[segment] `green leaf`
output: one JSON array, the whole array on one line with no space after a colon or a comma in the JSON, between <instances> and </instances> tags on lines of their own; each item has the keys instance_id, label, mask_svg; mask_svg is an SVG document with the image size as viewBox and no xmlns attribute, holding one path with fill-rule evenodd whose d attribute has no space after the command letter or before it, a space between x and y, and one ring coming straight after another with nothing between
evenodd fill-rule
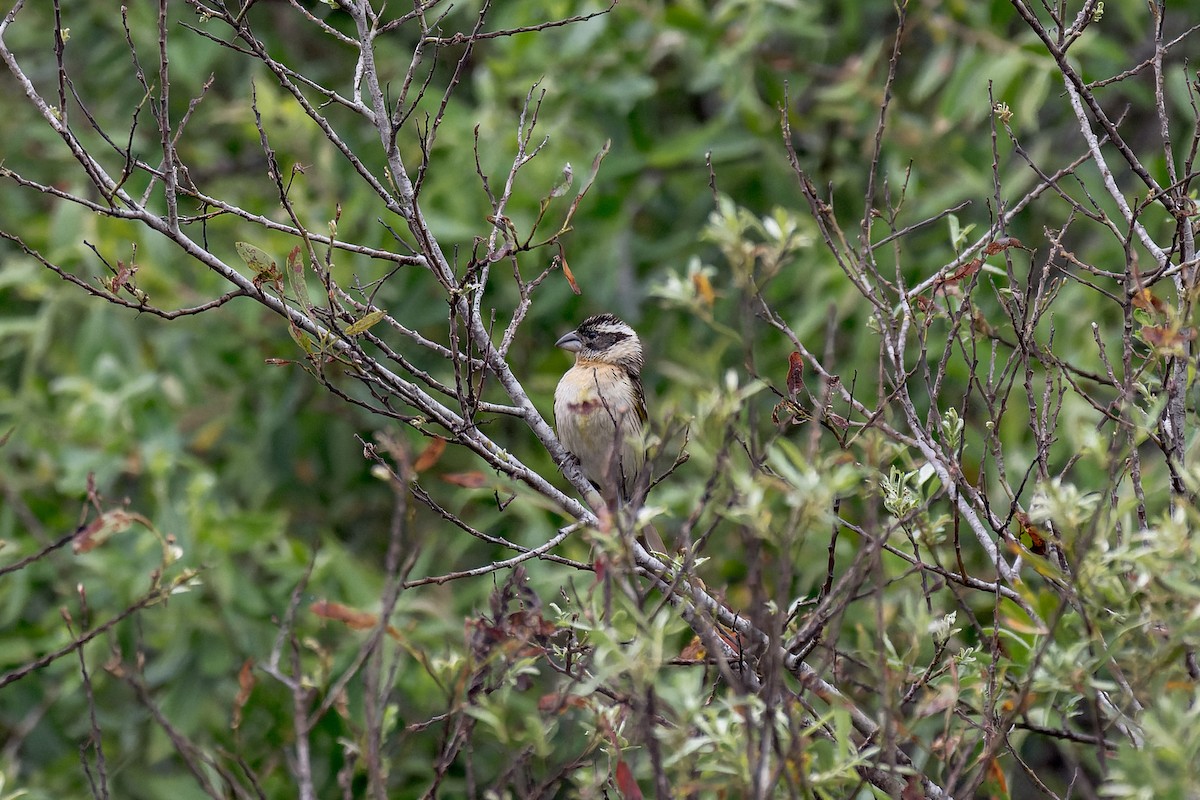
<instances>
[{"instance_id":1,"label":"green leaf","mask_svg":"<svg viewBox=\"0 0 1200 800\"><path fill-rule=\"evenodd\" d=\"M268 277L277 269L275 263L265 251L251 244L239 241L235 243L235 248L239 255L250 268L254 271L257 276Z\"/></svg>"},{"instance_id":2,"label":"green leaf","mask_svg":"<svg viewBox=\"0 0 1200 800\"><path fill-rule=\"evenodd\" d=\"M358 320L345 329L345 333L350 336L360 335L364 333L380 321L387 315L387 311L382 309L378 309L366 314Z\"/></svg>"},{"instance_id":3,"label":"green leaf","mask_svg":"<svg viewBox=\"0 0 1200 800\"><path fill-rule=\"evenodd\" d=\"M304 262L301 256L301 249L298 245L288 255L286 273L290 289L306 314L311 317L311 311L313 306L308 293L304 273Z\"/></svg>"}]
</instances>

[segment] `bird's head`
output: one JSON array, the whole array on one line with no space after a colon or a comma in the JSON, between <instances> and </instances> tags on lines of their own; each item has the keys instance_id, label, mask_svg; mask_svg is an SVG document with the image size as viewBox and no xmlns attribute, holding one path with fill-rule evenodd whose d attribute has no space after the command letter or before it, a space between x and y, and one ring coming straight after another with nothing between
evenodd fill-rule
<instances>
[{"instance_id":1,"label":"bird's head","mask_svg":"<svg viewBox=\"0 0 1200 800\"><path fill-rule=\"evenodd\" d=\"M623 367L634 376L640 375L644 362L644 357L641 343L635 331L625 322L613 315L605 313L587 318L574 330L561 337L555 344L559 347L575 353L577 362L590 361L611 364Z\"/></svg>"}]
</instances>

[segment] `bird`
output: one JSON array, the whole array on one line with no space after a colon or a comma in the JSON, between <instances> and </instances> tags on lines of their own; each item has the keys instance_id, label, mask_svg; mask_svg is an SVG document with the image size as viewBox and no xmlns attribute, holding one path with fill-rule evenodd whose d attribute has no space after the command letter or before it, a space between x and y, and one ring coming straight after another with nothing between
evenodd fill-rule
<instances>
[{"instance_id":1,"label":"bird","mask_svg":"<svg viewBox=\"0 0 1200 800\"><path fill-rule=\"evenodd\" d=\"M643 432L648 416L641 375L644 364L644 353L638 334L626 323L609 312L586 318L577 328L557 339L556 346L575 354L575 361L559 381L554 396L554 414L558 437L567 450L578 460L584 476L596 486L611 512L632 498L637 479L645 463ZM667 552L660 538L650 525L643 533L652 550Z\"/></svg>"}]
</instances>

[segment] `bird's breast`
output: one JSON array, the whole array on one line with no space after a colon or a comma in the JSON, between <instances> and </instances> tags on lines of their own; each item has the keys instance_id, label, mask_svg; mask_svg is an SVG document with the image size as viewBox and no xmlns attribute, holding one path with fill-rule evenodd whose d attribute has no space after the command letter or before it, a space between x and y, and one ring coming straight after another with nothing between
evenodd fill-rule
<instances>
[{"instance_id":1,"label":"bird's breast","mask_svg":"<svg viewBox=\"0 0 1200 800\"><path fill-rule=\"evenodd\" d=\"M628 495L644 460L640 393L627 372L616 366L592 362L579 362L564 374L556 389L554 408L558 436L565 447L578 458L584 474L601 487L606 496Z\"/></svg>"},{"instance_id":2,"label":"bird's breast","mask_svg":"<svg viewBox=\"0 0 1200 800\"><path fill-rule=\"evenodd\" d=\"M606 365L576 365L569 370L560 381L555 393L556 416L561 412L569 412L585 424L593 418L603 418L611 430L613 421L633 411L634 391L627 375L617 367Z\"/></svg>"}]
</instances>

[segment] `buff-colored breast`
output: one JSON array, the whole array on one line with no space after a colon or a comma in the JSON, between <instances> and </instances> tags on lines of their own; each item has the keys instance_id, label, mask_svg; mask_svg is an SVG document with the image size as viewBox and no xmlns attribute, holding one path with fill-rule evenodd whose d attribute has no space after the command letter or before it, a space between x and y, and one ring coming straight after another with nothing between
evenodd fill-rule
<instances>
[{"instance_id":1,"label":"buff-colored breast","mask_svg":"<svg viewBox=\"0 0 1200 800\"><path fill-rule=\"evenodd\" d=\"M628 498L644 460L644 446L642 438L642 400L625 370L612 365L596 362L579 362L564 374L555 391L554 411L558 435L564 446L578 458L585 476L599 487L607 500L615 500L617 495Z\"/></svg>"}]
</instances>

